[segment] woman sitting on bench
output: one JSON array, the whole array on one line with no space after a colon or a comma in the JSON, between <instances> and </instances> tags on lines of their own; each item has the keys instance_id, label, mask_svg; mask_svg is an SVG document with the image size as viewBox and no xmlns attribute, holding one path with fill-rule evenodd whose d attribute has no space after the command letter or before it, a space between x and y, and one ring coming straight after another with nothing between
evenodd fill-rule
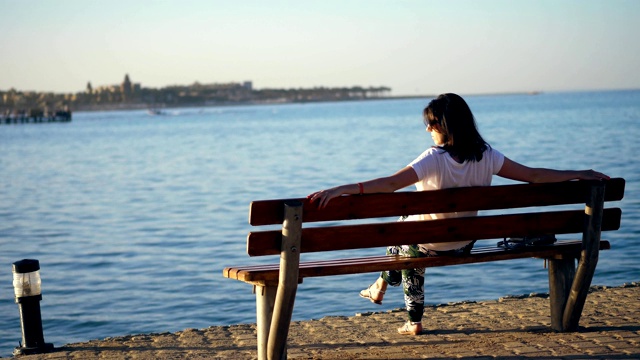
<instances>
[{"instance_id":1,"label":"woman sitting on bench","mask_svg":"<svg viewBox=\"0 0 640 360\"><path fill-rule=\"evenodd\" d=\"M592 170L566 171L541 168L530 168L511 160L489 145L478 132L472 112L464 100L456 94L448 93L439 96L430 102L423 112L423 121L436 146L429 148L407 166L390 176L378 178L363 182L343 185L312 193L307 197L322 209L333 198L346 194L358 194L391 192L415 184L418 191L475 186L490 186L493 175L515 180L534 183L567 181L576 179L587 180L597 180L610 179L607 175ZM405 305L408 312L408 321L397 330L401 334L417 335L422 332L422 319L424 307L424 269L409 269L400 271L387 271L382 273L375 283L360 292L360 296L380 305L388 285L396 286L403 285ZM415 257L426 257L446 253L463 253L469 251L473 242L464 241L448 243L427 243L388 247L387 254ZM413 215L400 220L404 221L438 219L450 217L475 216L476 212Z\"/></svg>"}]
</instances>

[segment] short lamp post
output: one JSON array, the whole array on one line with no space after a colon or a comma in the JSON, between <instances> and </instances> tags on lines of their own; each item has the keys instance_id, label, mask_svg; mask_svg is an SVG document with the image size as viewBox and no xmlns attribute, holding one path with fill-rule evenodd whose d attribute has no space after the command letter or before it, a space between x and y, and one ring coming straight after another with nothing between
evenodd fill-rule
<instances>
[{"instance_id":1,"label":"short lamp post","mask_svg":"<svg viewBox=\"0 0 640 360\"><path fill-rule=\"evenodd\" d=\"M13 284L15 296L15 301L18 305L20 314L22 333L22 341L21 346L14 349L13 355L23 355L45 353L53 350L53 344L44 342L43 330L41 317L40 302L42 300L41 289L41 283L39 261L32 259L24 259L13 263Z\"/></svg>"}]
</instances>

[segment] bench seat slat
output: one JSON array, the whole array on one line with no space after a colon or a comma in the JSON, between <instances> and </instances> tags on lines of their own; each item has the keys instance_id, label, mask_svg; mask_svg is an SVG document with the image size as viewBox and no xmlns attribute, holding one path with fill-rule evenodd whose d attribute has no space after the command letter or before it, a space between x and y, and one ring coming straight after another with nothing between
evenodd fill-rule
<instances>
[{"instance_id":1,"label":"bench seat slat","mask_svg":"<svg viewBox=\"0 0 640 360\"><path fill-rule=\"evenodd\" d=\"M379 247L393 245L412 244L429 242L433 243L513 237L536 234L568 234L581 232L585 217L584 211L564 211L455 218L425 221L393 222L372 224L306 228L302 229L301 253ZM281 231L273 231L251 232L248 237L247 251L250 256L275 255L280 253ZM618 207L604 210L602 225L602 230L617 230L620 225L621 211Z\"/></svg>"},{"instance_id":2,"label":"bench seat slat","mask_svg":"<svg viewBox=\"0 0 640 360\"><path fill-rule=\"evenodd\" d=\"M552 258L560 254L571 254L578 256L581 250L582 242L578 240L562 240L553 245L517 250L507 250L497 247L482 247L472 250L471 255L465 256L445 256L418 258L411 258L396 256L378 256L346 259L300 262L299 278L374 272L411 268L445 266L525 258L533 257L546 258ZM279 264L262 265L235 267L228 267L223 270L223 276L247 282L278 281ZM600 244L600 250L610 249L610 242L602 240Z\"/></svg>"},{"instance_id":3,"label":"bench seat slat","mask_svg":"<svg viewBox=\"0 0 640 360\"><path fill-rule=\"evenodd\" d=\"M384 194L374 194L359 196L344 196L332 200L326 208L320 210L307 199L286 199L253 201L250 206L249 223L254 226L279 224L283 223L284 203L292 200L301 201L303 205L303 222L310 222L373 218L417 214L454 212L476 210L489 210L567 204L575 204L584 203L587 190L593 183L589 181L570 181L566 182L541 184L521 184L497 186L454 188L433 191L411 192L400 192ZM617 201L623 198L625 182L621 177L606 181L605 201Z\"/></svg>"}]
</instances>

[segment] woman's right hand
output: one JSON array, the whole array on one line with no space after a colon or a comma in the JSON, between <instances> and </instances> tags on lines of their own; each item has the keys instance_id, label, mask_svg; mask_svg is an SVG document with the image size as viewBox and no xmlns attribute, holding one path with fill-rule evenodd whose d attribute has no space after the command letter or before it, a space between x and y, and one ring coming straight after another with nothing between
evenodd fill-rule
<instances>
[{"instance_id":1,"label":"woman's right hand","mask_svg":"<svg viewBox=\"0 0 640 360\"><path fill-rule=\"evenodd\" d=\"M317 203L318 208L324 208L334 198L344 195L350 195L370 193L390 193L420 181L413 167L407 166L390 176L378 178L360 183L346 184L315 192L306 197L313 203Z\"/></svg>"},{"instance_id":2,"label":"woman's right hand","mask_svg":"<svg viewBox=\"0 0 640 360\"><path fill-rule=\"evenodd\" d=\"M306 197L313 203L317 203L318 208L324 208L328 204L330 200L336 197L340 196L344 193L343 186L340 186L332 188L323 190L315 192Z\"/></svg>"}]
</instances>

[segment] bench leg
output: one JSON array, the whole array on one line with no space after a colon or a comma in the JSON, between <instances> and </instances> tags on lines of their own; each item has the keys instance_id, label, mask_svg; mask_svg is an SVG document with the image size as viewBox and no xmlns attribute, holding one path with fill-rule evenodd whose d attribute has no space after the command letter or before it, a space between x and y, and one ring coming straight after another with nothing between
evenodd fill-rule
<instances>
[{"instance_id":1,"label":"bench leg","mask_svg":"<svg viewBox=\"0 0 640 360\"><path fill-rule=\"evenodd\" d=\"M563 331L576 331L578 328L579 321L595 271L599 256L600 241L605 187L604 183L598 183L591 187L591 195L585 207L585 224L583 232L583 247L575 276L563 315Z\"/></svg>"},{"instance_id":2,"label":"bench leg","mask_svg":"<svg viewBox=\"0 0 640 360\"><path fill-rule=\"evenodd\" d=\"M285 203L284 219L282 230L281 252L279 274L279 279L273 312L267 348L267 356L269 360L279 360L287 358L287 340L299 279L299 270L302 226L302 203L296 202Z\"/></svg>"},{"instance_id":3,"label":"bench leg","mask_svg":"<svg viewBox=\"0 0 640 360\"><path fill-rule=\"evenodd\" d=\"M583 251L571 289L569 297L566 304L563 316L563 331L576 331L578 328L579 322L586 300L592 279L594 275L597 262L597 258L588 260L586 259Z\"/></svg>"},{"instance_id":4,"label":"bench leg","mask_svg":"<svg viewBox=\"0 0 640 360\"><path fill-rule=\"evenodd\" d=\"M277 290L277 286L255 286L257 318L257 342L258 360L267 360L267 350L268 340L276 294Z\"/></svg>"},{"instance_id":5,"label":"bench leg","mask_svg":"<svg viewBox=\"0 0 640 360\"><path fill-rule=\"evenodd\" d=\"M575 275L576 270L575 263L575 258L571 257L565 257L557 259L549 259L549 286L550 302L551 324L552 329L560 332L564 331L563 324L563 317L566 304Z\"/></svg>"}]
</instances>

